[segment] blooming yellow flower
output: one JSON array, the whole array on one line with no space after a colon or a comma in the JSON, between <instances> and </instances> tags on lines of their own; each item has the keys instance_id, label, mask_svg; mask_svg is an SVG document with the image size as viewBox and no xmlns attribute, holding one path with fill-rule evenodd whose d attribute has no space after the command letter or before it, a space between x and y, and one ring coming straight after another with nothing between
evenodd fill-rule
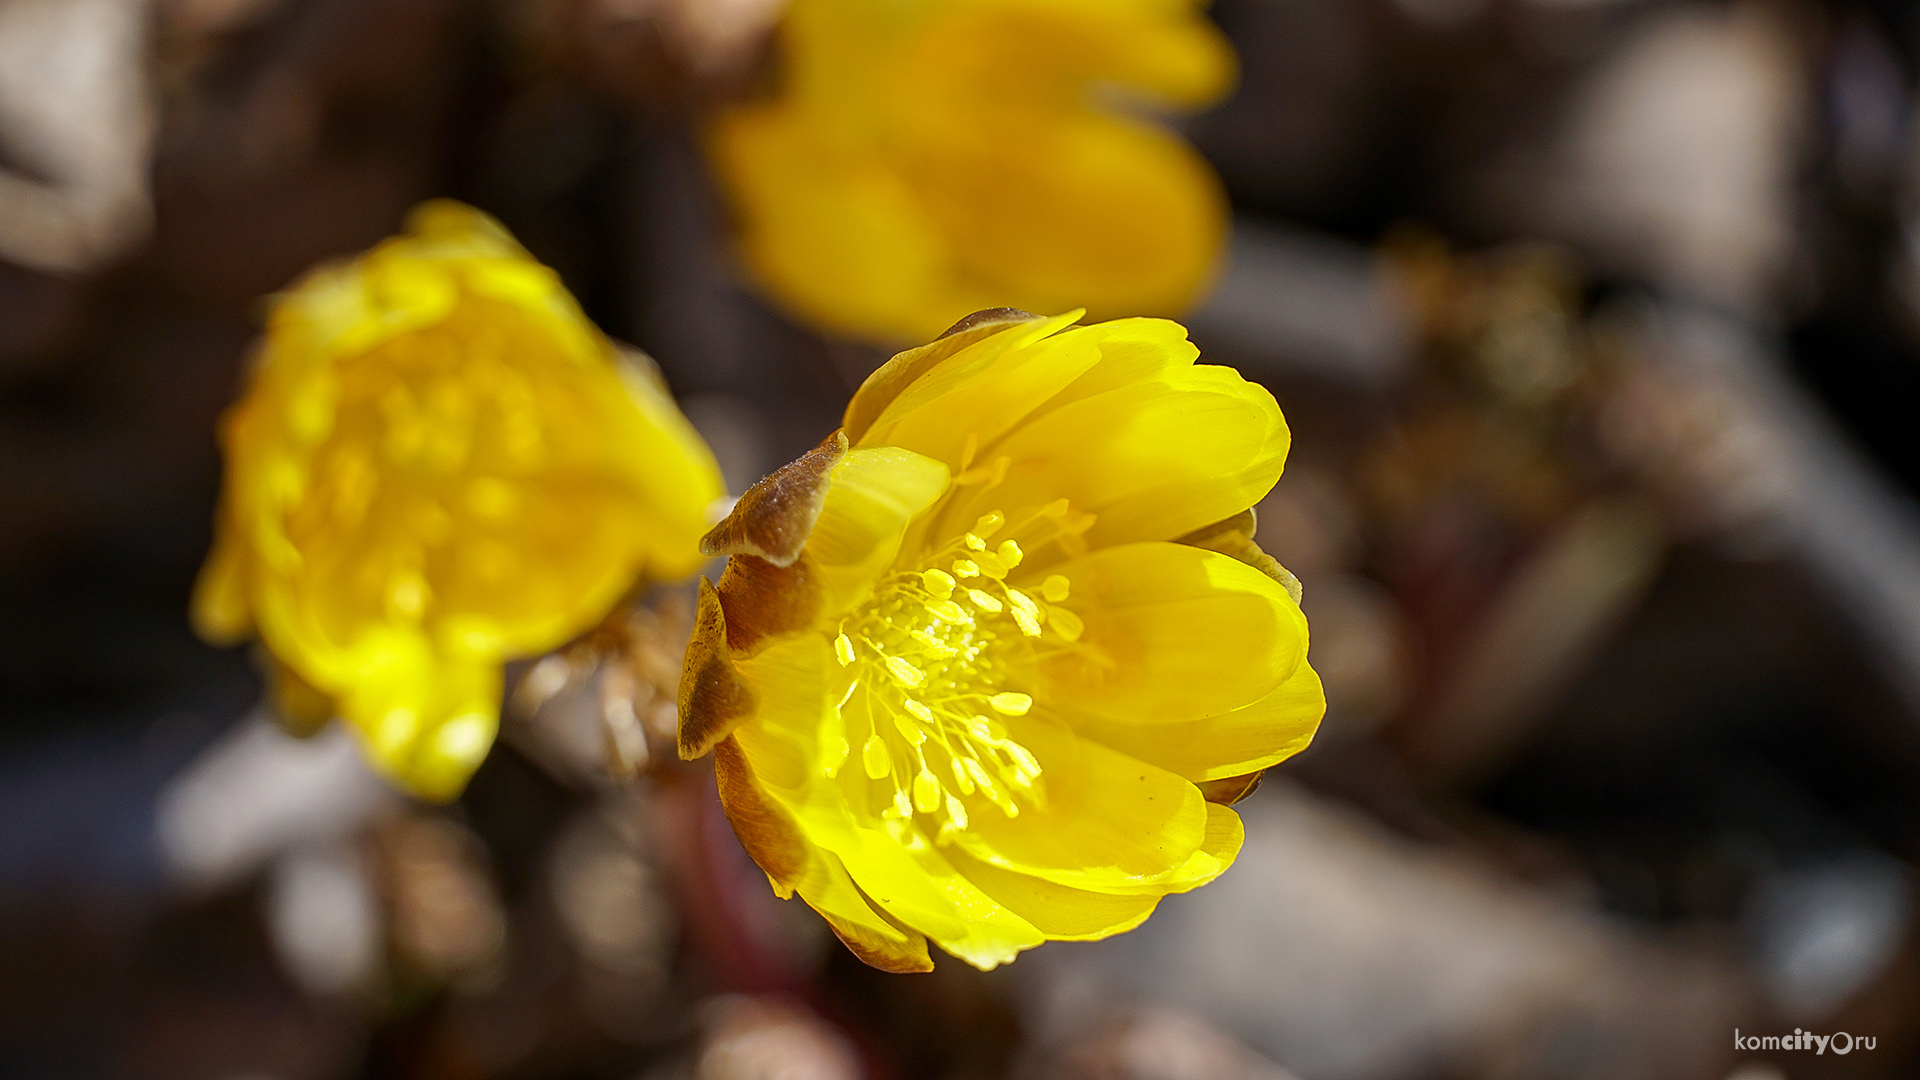
<instances>
[{"instance_id":1,"label":"blooming yellow flower","mask_svg":"<svg viewBox=\"0 0 1920 1080\"><path fill-rule=\"evenodd\" d=\"M227 468L215 543L196 589L192 613L203 636L226 643L256 631L274 658L275 689L285 714L314 725L337 713L357 728L374 764L396 781L429 798L451 798L483 758L497 730L504 660L550 649L595 623L641 576L684 576L697 568L708 506L724 492L715 462L641 356L625 357L590 324L553 272L534 261L495 221L459 203L432 202L414 211L407 231L351 262L316 270L276 300L248 390L222 421Z\"/></svg>"},{"instance_id":2,"label":"blooming yellow flower","mask_svg":"<svg viewBox=\"0 0 1920 1080\"><path fill-rule=\"evenodd\" d=\"M714 753L722 801L743 843L783 896L798 892L867 963L897 971L928 969L926 937L965 961L987 969L1046 939L1095 939L1136 927L1165 895L1205 884L1230 865L1243 839L1239 817L1225 806L1265 768L1307 745L1324 707L1291 577L1253 543L1251 507L1280 476L1290 438L1273 397L1227 368L1201 365L1177 323L1135 318L1070 329L1079 313L1046 320L1007 311L978 313L932 344L897 355L864 384L832 438L752 488L703 545L731 557L717 589L705 581L681 688L681 756Z\"/></svg>"},{"instance_id":3,"label":"blooming yellow flower","mask_svg":"<svg viewBox=\"0 0 1920 1080\"><path fill-rule=\"evenodd\" d=\"M1226 204L1216 175L1190 146L1158 125L1116 107L1123 98L1158 107L1198 105L1217 98L1233 80L1234 56L1221 33L1197 13L1197 0L794 0L780 29L781 86L774 99L723 112L710 129L709 151L733 205L745 261L762 286L797 315L834 331L877 340L922 341L970 310L1006 303L1051 311L1089 300L1096 313L1178 313L1208 281L1225 236Z\"/></svg>"}]
</instances>

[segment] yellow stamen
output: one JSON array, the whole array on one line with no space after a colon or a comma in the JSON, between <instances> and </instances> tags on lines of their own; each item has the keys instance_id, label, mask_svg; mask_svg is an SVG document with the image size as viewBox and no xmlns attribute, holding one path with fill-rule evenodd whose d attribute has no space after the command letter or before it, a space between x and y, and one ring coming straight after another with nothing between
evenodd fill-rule
<instances>
[{"instance_id":1,"label":"yellow stamen","mask_svg":"<svg viewBox=\"0 0 1920 1080\"><path fill-rule=\"evenodd\" d=\"M1010 756L1014 758L1020 770L1030 778L1038 776L1042 770L1037 760L1028 749L1016 743L1008 742L1002 748L1006 750Z\"/></svg>"},{"instance_id":2,"label":"yellow stamen","mask_svg":"<svg viewBox=\"0 0 1920 1080\"><path fill-rule=\"evenodd\" d=\"M1000 770L1001 775L1013 788L1023 791L1029 791L1032 787L1032 777L1017 765L1003 765Z\"/></svg>"},{"instance_id":3,"label":"yellow stamen","mask_svg":"<svg viewBox=\"0 0 1920 1080\"><path fill-rule=\"evenodd\" d=\"M927 605L927 610L939 620L952 625L968 625L972 623L972 617L956 603L950 600L946 600Z\"/></svg>"},{"instance_id":4,"label":"yellow stamen","mask_svg":"<svg viewBox=\"0 0 1920 1080\"><path fill-rule=\"evenodd\" d=\"M913 747L919 747L927 741L927 736L925 732L907 718L895 712L892 716L895 727L900 733ZM926 711L925 706L909 699L908 703L909 707L918 705L921 711Z\"/></svg>"},{"instance_id":5,"label":"yellow stamen","mask_svg":"<svg viewBox=\"0 0 1920 1080\"><path fill-rule=\"evenodd\" d=\"M819 767L822 774L830 779L836 778L849 755L850 747L843 735L830 735L822 739Z\"/></svg>"},{"instance_id":6,"label":"yellow stamen","mask_svg":"<svg viewBox=\"0 0 1920 1080\"><path fill-rule=\"evenodd\" d=\"M913 803L916 809L924 813L930 813L939 808L941 801L942 789L936 777L924 766L916 775L913 782Z\"/></svg>"},{"instance_id":7,"label":"yellow stamen","mask_svg":"<svg viewBox=\"0 0 1920 1080\"><path fill-rule=\"evenodd\" d=\"M1006 798L1005 793L1000 791L993 779L975 759L967 758L962 760L962 765L977 787L993 802L1000 805Z\"/></svg>"},{"instance_id":8,"label":"yellow stamen","mask_svg":"<svg viewBox=\"0 0 1920 1080\"><path fill-rule=\"evenodd\" d=\"M914 640L923 646L928 653L937 659L946 659L955 655L959 651L925 631L916 629L910 635Z\"/></svg>"},{"instance_id":9,"label":"yellow stamen","mask_svg":"<svg viewBox=\"0 0 1920 1080\"><path fill-rule=\"evenodd\" d=\"M885 659L884 665L889 674L904 685L917 688L925 682L925 673L911 663L900 657L890 656Z\"/></svg>"},{"instance_id":10,"label":"yellow stamen","mask_svg":"<svg viewBox=\"0 0 1920 1080\"><path fill-rule=\"evenodd\" d=\"M883 739L877 733L870 736L863 745L862 761L865 772L870 779L877 780L885 778L891 771L890 755Z\"/></svg>"},{"instance_id":11,"label":"yellow stamen","mask_svg":"<svg viewBox=\"0 0 1920 1080\"><path fill-rule=\"evenodd\" d=\"M1032 704L1032 696L1022 693L1009 691L994 694L988 699L990 704L996 711L1009 716L1021 716L1027 714Z\"/></svg>"},{"instance_id":12,"label":"yellow stamen","mask_svg":"<svg viewBox=\"0 0 1920 1080\"><path fill-rule=\"evenodd\" d=\"M1005 514L983 514L974 531L933 549L943 561L959 550L965 557L951 560L952 574L940 567L905 571L881 584L870 601L850 616L834 639L834 654L843 666L874 668L873 676L856 670L850 683L867 694L866 708L876 724L859 755L870 779L890 782L893 788L888 830L903 846L950 843L969 823L964 797L981 797L1012 818L1021 812L1015 798L1040 804L1039 767L1032 754L1012 739L999 717L1025 716L1034 705L1031 695L1003 689L1013 673L1032 661L1031 644L1051 621L1063 636L1074 633L1075 617L1040 602L1042 595L1065 593L1066 578L1058 575L1025 590L1010 586L1003 578L1026 554L1012 538L989 548L985 537L1008 530ZM916 814L942 815L937 824Z\"/></svg>"},{"instance_id":13,"label":"yellow stamen","mask_svg":"<svg viewBox=\"0 0 1920 1080\"><path fill-rule=\"evenodd\" d=\"M1010 612L1022 635L1028 637L1039 637L1042 631L1040 623L1035 615L1026 609L1016 607Z\"/></svg>"},{"instance_id":14,"label":"yellow stamen","mask_svg":"<svg viewBox=\"0 0 1920 1080\"><path fill-rule=\"evenodd\" d=\"M929 593L939 600L944 600L950 597L955 587L955 581L954 577L941 570L936 568L923 571L922 580Z\"/></svg>"}]
</instances>

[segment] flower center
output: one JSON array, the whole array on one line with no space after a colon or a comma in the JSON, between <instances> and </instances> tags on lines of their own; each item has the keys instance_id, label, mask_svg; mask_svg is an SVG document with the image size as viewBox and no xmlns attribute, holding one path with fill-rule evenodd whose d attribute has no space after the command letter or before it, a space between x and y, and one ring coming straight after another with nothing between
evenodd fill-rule
<instances>
[{"instance_id":1,"label":"flower center","mask_svg":"<svg viewBox=\"0 0 1920 1080\"><path fill-rule=\"evenodd\" d=\"M1072 646L1084 629L1079 618L1060 605L1070 593L1069 579L1057 573L1023 589L1007 579L1026 558L1019 536L1031 547L1074 540L1092 523L1091 515L1070 516L1065 500L1056 501L1010 529L999 510L983 515L967 533L926 555L918 568L897 570L878 582L873 597L842 622L832 644L839 664L853 675L839 706L850 747L857 743L861 768L872 782L891 784L891 796L882 814L895 838L911 847L923 843L928 825L941 843L968 827L968 800L976 795L1010 818L1020 814L1020 801L1043 805L1042 769L1032 753L1009 733L1007 721L1028 714L1034 699L1020 687L1030 685L1034 663L1048 650Z\"/></svg>"}]
</instances>

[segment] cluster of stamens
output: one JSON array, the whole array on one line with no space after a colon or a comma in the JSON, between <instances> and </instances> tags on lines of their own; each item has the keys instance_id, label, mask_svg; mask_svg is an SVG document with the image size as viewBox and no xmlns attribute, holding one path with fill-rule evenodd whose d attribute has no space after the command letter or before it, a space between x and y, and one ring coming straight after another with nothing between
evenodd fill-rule
<instances>
[{"instance_id":1,"label":"cluster of stamens","mask_svg":"<svg viewBox=\"0 0 1920 1080\"><path fill-rule=\"evenodd\" d=\"M1006 686L1052 649L1071 648L1084 631L1080 618L1060 604L1069 598L1070 582L1057 573L1024 590L1006 580L1027 556L1016 536L1025 536L1031 548L1075 538L1092 522L1089 515L1070 515L1066 500L1057 500L1010 528L999 510L983 515L966 534L929 555L918 568L897 571L878 583L873 598L841 623L832 645L839 664L853 675L839 703L849 740L859 740L858 761L870 781L892 781L891 803L881 814L896 839L912 847L926 842L914 816L924 815L941 843L968 827L967 797L977 794L1011 819L1020 813L1019 799L1042 806L1041 766L1030 751L1009 735L1006 720L1026 716L1034 702L1029 694Z\"/></svg>"}]
</instances>

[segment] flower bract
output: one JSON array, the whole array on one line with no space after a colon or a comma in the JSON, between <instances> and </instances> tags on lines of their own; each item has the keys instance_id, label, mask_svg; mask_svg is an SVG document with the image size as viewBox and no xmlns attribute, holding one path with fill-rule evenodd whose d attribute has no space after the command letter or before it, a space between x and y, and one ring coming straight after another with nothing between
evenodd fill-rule
<instances>
[{"instance_id":1,"label":"flower bract","mask_svg":"<svg viewBox=\"0 0 1920 1080\"><path fill-rule=\"evenodd\" d=\"M1189 0L794 0L779 31L779 89L771 99L724 111L709 129L709 151L733 206L745 262L764 288L796 315L835 332L882 341L922 341L970 310L1008 303L1049 311L1084 302L1100 314L1178 314L1208 283L1226 232L1226 201L1214 172L1187 143L1144 116L1148 111L1211 102L1230 86L1235 64L1229 44Z\"/></svg>"},{"instance_id":2,"label":"flower bract","mask_svg":"<svg viewBox=\"0 0 1920 1080\"><path fill-rule=\"evenodd\" d=\"M316 270L275 300L246 392L222 421L226 471L214 547L196 588L192 613L203 636L227 643L256 632L272 659L271 682L283 714L298 726L315 726L337 713L357 729L375 766L425 798L448 799L459 791L491 745L498 725L504 660L549 650L590 626L642 577L685 577L700 563L697 541L723 488L715 462L642 355L622 352L589 322L552 271L533 260L498 224L473 209L443 200L416 209L405 232L352 261Z\"/></svg>"},{"instance_id":3,"label":"flower bract","mask_svg":"<svg viewBox=\"0 0 1920 1080\"><path fill-rule=\"evenodd\" d=\"M1325 707L1292 577L1254 544L1251 508L1279 478L1290 438L1273 397L1227 368L1201 365L1177 323L1137 318L1072 328L1079 313L1049 320L1007 310L976 314L930 345L894 356L853 397L839 432L750 490L703 544L731 558L717 587L705 582L681 688L681 755L713 754L723 804L742 842L782 895L800 894L870 964L901 972L930 967L926 941L986 969L1048 939L1096 939L1137 926L1164 896L1208 883L1233 861L1243 834L1229 806L1265 768L1305 747Z\"/></svg>"}]
</instances>

